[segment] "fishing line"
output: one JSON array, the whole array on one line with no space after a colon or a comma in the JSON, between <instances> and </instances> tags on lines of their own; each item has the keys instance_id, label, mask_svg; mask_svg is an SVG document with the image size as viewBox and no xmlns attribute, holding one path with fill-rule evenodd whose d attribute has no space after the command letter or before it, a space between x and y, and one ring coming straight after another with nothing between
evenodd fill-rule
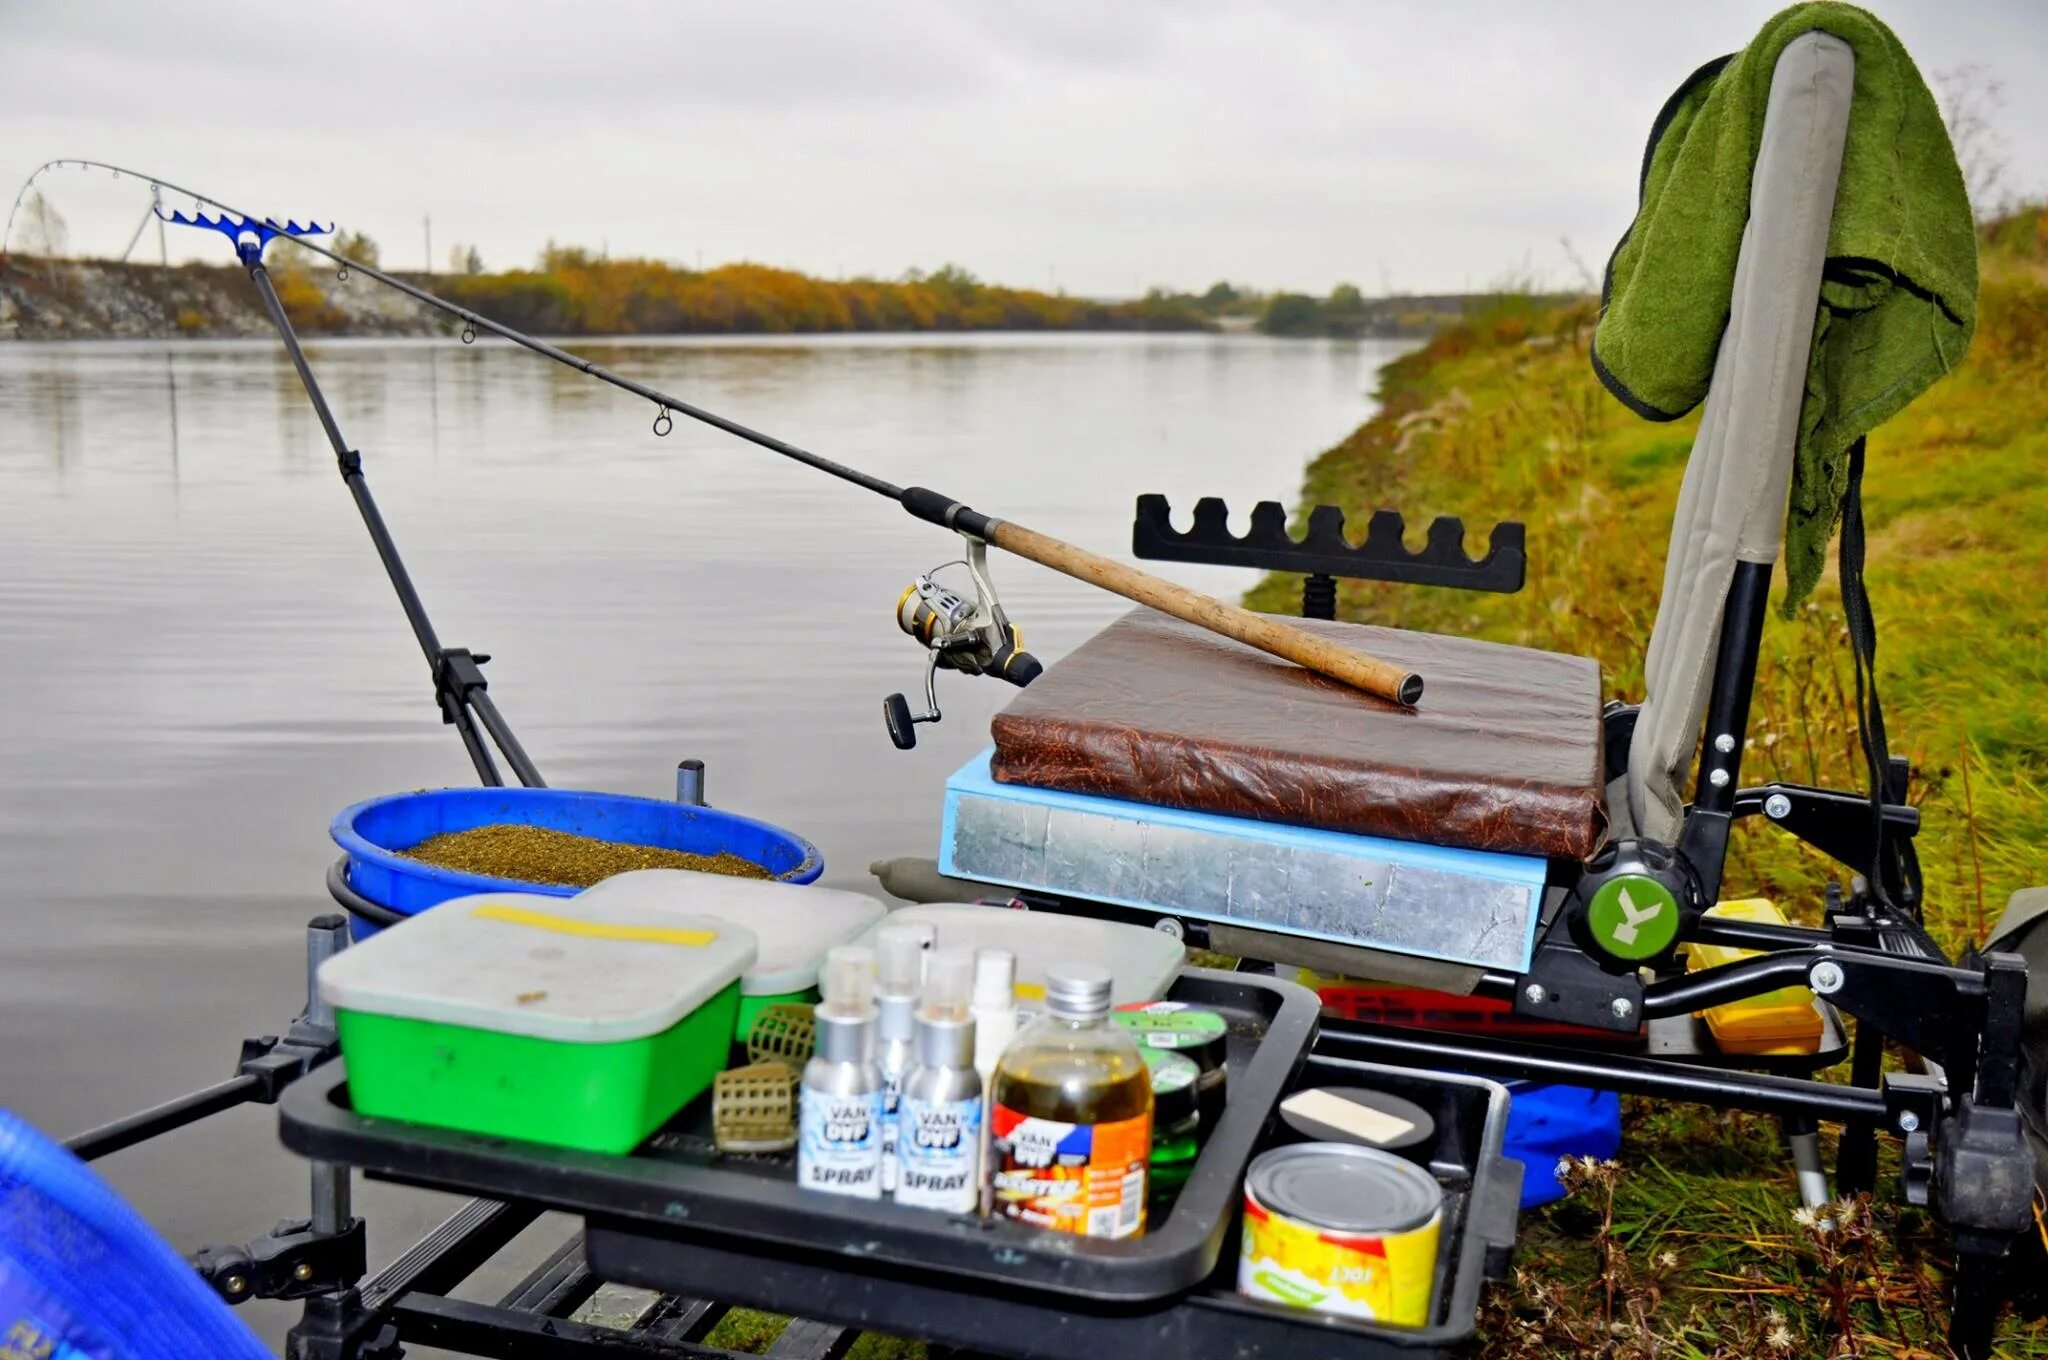
<instances>
[{"instance_id":1,"label":"fishing line","mask_svg":"<svg viewBox=\"0 0 2048 1360\"><path fill-rule=\"evenodd\" d=\"M982 544L990 544L1404 706L1418 703L1424 683L1418 674L1266 616L1261 616L1009 521L986 515L927 487L903 487L785 441L636 381L308 239L297 224L255 214L163 179L106 162L69 158L44 163L18 192L0 248L10 241L15 213L43 172L73 166L125 175L215 208L234 223L171 217L175 221L221 230L236 242L253 278L269 293L261 252L274 235L288 235L296 245L463 322L464 342L485 331L656 405L654 433L665 436L680 414L899 503L911 515L960 534L967 544L969 562L979 568ZM975 573L981 599L945 619L918 624L904 610L919 584L899 604L899 623L930 650L933 664L973 674L995 674L1022 686L1040 673L998 603L984 569ZM936 708L925 718L913 718L899 694L884 702L892 738L903 748L913 744L911 721L936 721ZM272 319L303 370L295 339L281 310L271 306ZM241 242L235 229L257 239Z\"/></svg>"}]
</instances>

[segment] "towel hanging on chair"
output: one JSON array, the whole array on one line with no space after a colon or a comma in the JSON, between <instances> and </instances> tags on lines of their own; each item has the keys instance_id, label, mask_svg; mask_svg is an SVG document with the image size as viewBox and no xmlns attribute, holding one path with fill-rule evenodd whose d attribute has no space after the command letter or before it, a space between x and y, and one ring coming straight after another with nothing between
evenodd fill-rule
<instances>
[{"instance_id":1,"label":"towel hanging on chair","mask_svg":"<svg viewBox=\"0 0 2048 1360\"><path fill-rule=\"evenodd\" d=\"M1773 71L1787 43L1805 33L1821 30L1851 45L1855 55L1854 93L1801 412L1785 539L1788 610L1817 585L1847 485L1850 446L1962 361L1974 328L1977 281L1975 228L1964 184L1936 102L1894 34L1874 16L1849 4L1799 4L1773 17L1746 49L1700 68L1668 101L1654 124L1644 158L1639 211L1609 262L1592 358L1600 379L1631 409L1651 420L1676 420L1705 398L1727 318Z\"/></svg>"}]
</instances>

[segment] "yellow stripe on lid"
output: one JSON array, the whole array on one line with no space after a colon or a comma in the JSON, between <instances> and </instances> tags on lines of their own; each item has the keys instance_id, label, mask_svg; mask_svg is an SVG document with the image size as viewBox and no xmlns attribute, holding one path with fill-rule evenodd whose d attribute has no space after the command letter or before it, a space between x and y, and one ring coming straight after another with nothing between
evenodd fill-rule
<instances>
[{"instance_id":1,"label":"yellow stripe on lid","mask_svg":"<svg viewBox=\"0 0 2048 1360\"><path fill-rule=\"evenodd\" d=\"M471 909L471 915L477 919L493 920L572 936L610 940L670 944L691 947L703 947L718 939L717 933L708 930L588 921L537 910L485 902Z\"/></svg>"}]
</instances>

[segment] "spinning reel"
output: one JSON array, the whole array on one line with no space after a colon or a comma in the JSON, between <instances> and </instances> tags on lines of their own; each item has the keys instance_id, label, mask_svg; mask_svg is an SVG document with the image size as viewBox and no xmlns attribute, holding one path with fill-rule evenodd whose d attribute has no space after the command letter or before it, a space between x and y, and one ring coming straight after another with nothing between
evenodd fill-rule
<instances>
[{"instance_id":1,"label":"spinning reel","mask_svg":"<svg viewBox=\"0 0 2048 1360\"><path fill-rule=\"evenodd\" d=\"M941 721L936 692L936 672L942 667L970 675L993 674L1022 688L1042 673L1041 662L1021 648L1019 631L1010 623L987 572L985 541L963 532L967 556L918 576L900 597L894 614L901 629L929 649L923 689L926 712L914 715L904 694L892 693L883 700L884 719L893 744L900 749L913 749L916 743L915 724ZM972 580L973 600L933 580L939 571L963 564Z\"/></svg>"}]
</instances>

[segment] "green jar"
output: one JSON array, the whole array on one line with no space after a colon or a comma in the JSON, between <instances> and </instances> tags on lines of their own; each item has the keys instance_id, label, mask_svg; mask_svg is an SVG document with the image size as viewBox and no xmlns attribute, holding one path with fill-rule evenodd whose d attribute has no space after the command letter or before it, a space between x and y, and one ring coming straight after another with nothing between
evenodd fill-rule
<instances>
[{"instance_id":1,"label":"green jar","mask_svg":"<svg viewBox=\"0 0 2048 1360\"><path fill-rule=\"evenodd\" d=\"M1148 1218L1163 1218L1190 1177L1199 1152L1200 1119L1198 1093L1201 1070L1194 1060L1171 1049L1144 1047L1140 1050L1151 1074L1154 1103L1153 1137L1148 1172Z\"/></svg>"}]
</instances>

